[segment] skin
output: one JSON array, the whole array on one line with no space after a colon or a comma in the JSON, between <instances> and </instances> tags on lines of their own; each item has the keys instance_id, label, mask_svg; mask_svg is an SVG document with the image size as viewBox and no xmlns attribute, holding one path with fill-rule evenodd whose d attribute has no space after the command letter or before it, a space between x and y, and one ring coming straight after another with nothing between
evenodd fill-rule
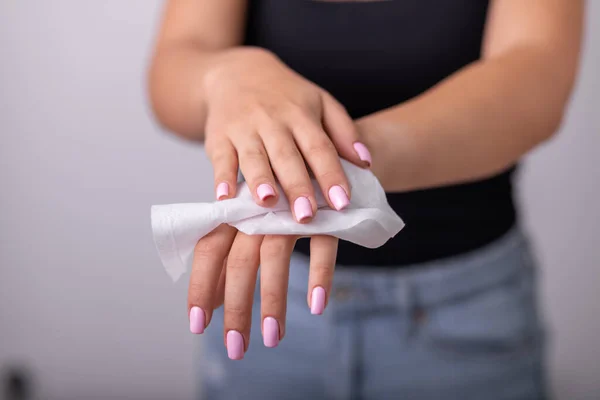
<instances>
[{"instance_id":1,"label":"skin","mask_svg":"<svg viewBox=\"0 0 600 400\"><path fill-rule=\"evenodd\" d=\"M324 194L333 186L341 186L350 198L348 184L337 159L337 154L362 167L370 166L387 191L407 191L482 179L507 169L532 148L551 137L561 122L577 72L584 12L583 0L492 0L485 33L482 59L470 64L415 99L352 122L342 106L325 91L297 74L266 50L242 46L247 3L241 0L168 0L149 75L150 98L157 120L167 129L189 140L204 141L215 171L215 186L226 181L230 189L227 197L235 196L235 183L238 165L252 188L279 179L292 208L297 197L308 197L314 214L317 210L306 166L311 168ZM188 297L188 310L195 306L204 309L207 327L214 309L224 302L224 337L230 329L241 333L248 350L252 299L259 262L261 266L261 317L273 316L279 324L279 338L284 336L289 261L296 238L289 236L247 236L226 225L197 242ZM330 293L337 247L336 238L318 236L312 237L308 302L313 288L320 286ZM372 164L361 159L352 145L363 142L372 153ZM256 199L257 203L268 207L279 193L269 200Z\"/></svg>"}]
</instances>

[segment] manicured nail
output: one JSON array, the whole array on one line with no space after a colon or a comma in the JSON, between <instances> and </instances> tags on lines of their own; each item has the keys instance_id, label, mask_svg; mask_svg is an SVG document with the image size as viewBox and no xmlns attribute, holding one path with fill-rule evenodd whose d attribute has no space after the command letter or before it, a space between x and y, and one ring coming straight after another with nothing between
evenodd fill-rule
<instances>
[{"instance_id":1,"label":"manicured nail","mask_svg":"<svg viewBox=\"0 0 600 400\"><path fill-rule=\"evenodd\" d=\"M279 342L279 326L277 320L272 317L266 317L263 322L263 340L266 347L272 348L277 346Z\"/></svg>"},{"instance_id":2,"label":"manicured nail","mask_svg":"<svg viewBox=\"0 0 600 400\"><path fill-rule=\"evenodd\" d=\"M338 212L346 207L350 204L349 199L345 191L341 186L336 185L329 188L329 196L330 200Z\"/></svg>"},{"instance_id":3,"label":"manicured nail","mask_svg":"<svg viewBox=\"0 0 600 400\"><path fill-rule=\"evenodd\" d=\"M311 314L316 315L320 315L324 312L325 304L325 290L321 287L315 287L312 292L311 297Z\"/></svg>"},{"instance_id":4,"label":"manicured nail","mask_svg":"<svg viewBox=\"0 0 600 400\"><path fill-rule=\"evenodd\" d=\"M189 317L190 323L190 331L195 334L203 334L205 327L205 314L203 310L199 307L195 306L191 308Z\"/></svg>"},{"instance_id":5,"label":"manicured nail","mask_svg":"<svg viewBox=\"0 0 600 400\"><path fill-rule=\"evenodd\" d=\"M257 190L257 194L259 198L263 201L270 197L274 197L275 196L275 192L272 186L268 184L262 184L258 186Z\"/></svg>"},{"instance_id":6,"label":"manicured nail","mask_svg":"<svg viewBox=\"0 0 600 400\"><path fill-rule=\"evenodd\" d=\"M355 142L353 146L360 159L361 160L365 162L370 166L372 163L372 158L370 153L368 149L363 143L359 142Z\"/></svg>"},{"instance_id":7,"label":"manicured nail","mask_svg":"<svg viewBox=\"0 0 600 400\"><path fill-rule=\"evenodd\" d=\"M300 222L304 220L313 216L312 206L308 198L304 197L298 197L294 203L294 211L297 221Z\"/></svg>"},{"instance_id":8,"label":"manicured nail","mask_svg":"<svg viewBox=\"0 0 600 400\"><path fill-rule=\"evenodd\" d=\"M243 359L244 355L244 341L242 335L236 331L232 330L228 331L226 339L227 347L228 357L233 360L239 360Z\"/></svg>"},{"instance_id":9,"label":"manicured nail","mask_svg":"<svg viewBox=\"0 0 600 400\"><path fill-rule=\"evenodd\" d=\"M222 182L217 186L216 193L217 200L221 200L229 195L229 186L226 182Z\"/></svg>"}]
</instances>

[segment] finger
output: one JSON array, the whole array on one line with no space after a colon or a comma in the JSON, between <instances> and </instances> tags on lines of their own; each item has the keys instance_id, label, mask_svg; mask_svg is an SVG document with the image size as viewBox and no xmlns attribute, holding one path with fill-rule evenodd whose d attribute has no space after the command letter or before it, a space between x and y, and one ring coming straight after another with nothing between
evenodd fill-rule
<instances>
[{"instance_id":1,"label":"finger","mask_svg":"<svg viewBox=\"0 0 600 400\"><path fill-rule=\"evenodd\" d=\"M368 148L360 140L359 135L354 122L340 103L327 92L323 92L322 100L323 104L323 124L327 132L340 155L344 158L358 166L365 167L370 167L372 163L372 158Z\"/></svg>"},{"instance_id":2,"label":"finger","mask_svg":"<svg viewBox=\"0 0 600 400\"><path fill-rule=\"evenodd\" d=\"M337 253L338 239L331 236L312 236L310 246L310 265L308 295L307 300L312 314L319 315L323 313L327 303L329 295L331 291Z\"/></svg>"},{"instance_id":3,"label":"finger","mask_svg":"<svg viewBox=\"0 0 600 400\"><path fill-rule=\"evenodd\" d=\"M248 347L250 334L253 298L259 261L260 248L263 237L259 235L252 236L238 232L234 241L227 259L227 278L225 282L224 319L225 342L229 358L236 360L242 359Z\"/></svg>"},{"instance_id":4,"label":"finger","mask_svg":"<svg viewBox=\"0 0 600 400\"><path fill-rule=\"evenodd\" d=\"M255 134L249 134L244 137L236 136L233 143L237 152L241 171L248 185L257 204L266 207L270 207L276 204L278 196L272 169L263 143L261 137Z\"/></svg>"},{"instance_id":5,"label":"finger","mask_svg":"<svg viewBox=\"0 0 600 400\"><path fill-rule=\"evenodd\" d=\"M226 271L227 257L223 262L223 266L220 278L217 286L214 305L213 304L213 309L216 309L223 305L224 301L224 295L226 276Z\"/></svg>"},{"instance_id":6,"label":"finger","mask_svg":"<svg viewBox=\"0 0 600 400\"><path fill-rule=\"evenodd\" d=\"M311 221L317 210L317 203L314 195L314 191L306 165L290 131L279 127L271 127L265 129L261 135L263 139L274 172L288 200L295 219L301 223L306 223Z\"/></svg>"},{"instance_id":7,"label":"finger","mask_svg":"<svg viewBox=\"0 0 600 400\"><path fill-rule=\"evenodd\" d=\"M206 147L206 151L213 167L214 175L215 193L217 200L222 200L235 197L237 185L238 159L235 149L228 138L219 138L207 143Z\"/></svg>"},{"instance_id":8,"label":"finger","mask_svg":"<svg viewBox=\"0 0 600 400\"><path fill-rule=\"evenodd\" d=\"M228 225L222 225L198 241L194 250L193 260L188 293L188 311L190 322L190 331L197 334L202 333L211 320L215 301L216 290L223 267L223 261L232 245L236 230Z\"/></svg>"},{"instance_id":9,"label":"finger","mask_svg":"<svg viewBox=\"0 0 600 400\"><path fill-rule=\"evenodd\" d=\"M290 258L297 238L293 236L277 235L271 236L265 236L261 246L260 255L260 277L261 299L261 315L263 339L265 347L276 347L285 334L285 325Z\"/></svg>"},{"instance_id":10,"label":"finger","mask_svg":"<svg viewBox=\"0 0 600 400\"><path fill-rule=\"evenodd\" d=\"M304 158L307 162L315 177L330 206L338 211L347 207L350 203L350 187L342 167L338 153L334 145L321 126L314 122L307 117L298 117L296 121L294 129L294 138Z\"/></svg>"}]
</instances>

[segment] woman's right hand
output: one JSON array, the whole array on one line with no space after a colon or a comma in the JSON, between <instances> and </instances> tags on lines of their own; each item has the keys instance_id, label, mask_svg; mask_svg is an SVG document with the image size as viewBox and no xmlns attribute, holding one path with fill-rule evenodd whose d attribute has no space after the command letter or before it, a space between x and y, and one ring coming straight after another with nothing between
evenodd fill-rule
<instances>
[{"instance_id":1,"label":"woman's right hand","mask_svg":"<svg viewBox=\"0 0 600 400\"><path fill-rule=\"evenodd\" d=\"M339 160L339 155L360 166L370 166L370 156L365 146L359 142L354 123L340 104L325 91L288 68L274 54L262 49L241 47L225 51L205 77L203 91L207 114L205 134L205 147L214 169L216 198L221 199L235 196L238 166L250 188L257 204L268 207L274 205L280 195L275 184L276 178L281 186L296 220L301 223L309 222L318 210L307 164L331 208L341 210L349 204L351 195L350 187Z\"/></svg>"}]
</instances>

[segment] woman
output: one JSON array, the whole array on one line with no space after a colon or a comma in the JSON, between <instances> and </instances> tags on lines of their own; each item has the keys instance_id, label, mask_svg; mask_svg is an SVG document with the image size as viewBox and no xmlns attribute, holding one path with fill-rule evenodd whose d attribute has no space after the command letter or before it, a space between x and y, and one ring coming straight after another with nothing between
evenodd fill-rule
<instances>
[{"instance_id":1,"label":"woman","mask_svg":"<svg viewBox=\"0 0 600 400\"><path fill-rule=\"evenodd\" d=\"M557 131L576 75L584 10L582 0L428 0L424 1L228 0L169 0L150 72L150 97L158 120L168 129L188 139L204 142L213 166L217 200L235 196L238 166L259 204L268 207L284 194L298 223L310 223L318 211L310 178L313 173L331 208L341 211L352 202L351 190L339 162L339 156L373 171L388 193L388 200L408 226L379 250L366 249L326 236L311 237L309 244L292 236L248 236L224 225L197 243L190 282L188 305L191 332L205 334L202 358L205 377L202 387L207 399L265 398L292 399L358 398L365 399L535 399L544 397L542 332L535 304L532 257L514 208L511 182L518 159ZM260 291L253 297L260 262ZM276 178L284 192L276 191Z\"/></svg>"}]
</instances>

